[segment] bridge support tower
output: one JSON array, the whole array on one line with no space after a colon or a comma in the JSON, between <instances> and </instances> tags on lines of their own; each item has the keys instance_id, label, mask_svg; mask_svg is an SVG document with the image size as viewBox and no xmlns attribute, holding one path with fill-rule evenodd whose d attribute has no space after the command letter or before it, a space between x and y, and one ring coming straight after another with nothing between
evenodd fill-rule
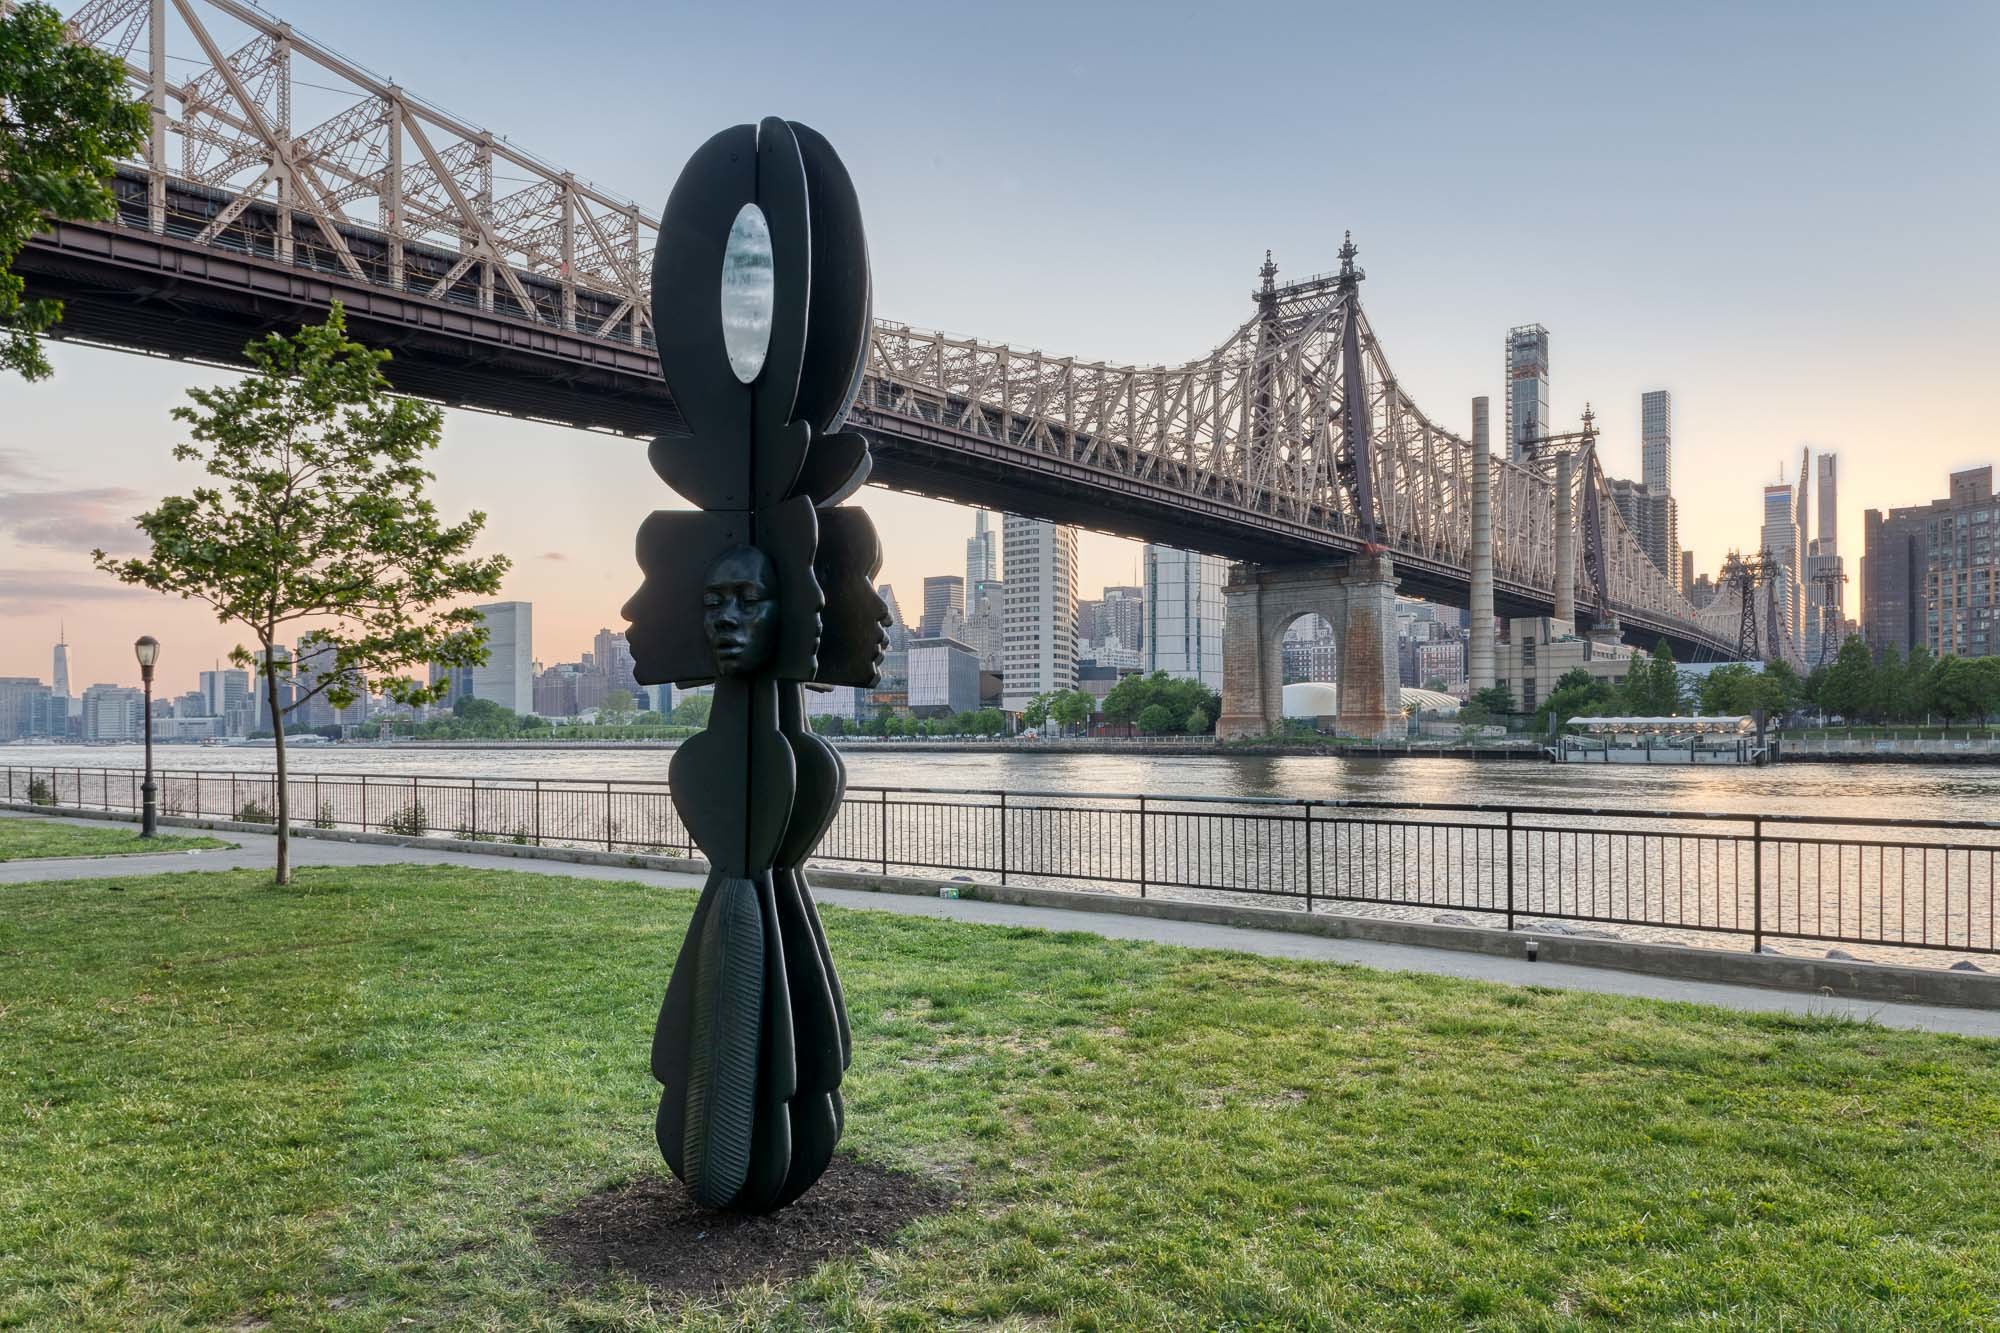
<instances>
[{"instance_id":1,"label":"bridge support tower","mask_svg":"<svg viewBox=\"0 0 2000 1333\"><path fill-rule=\"evenodd\" d=\"M1299 617L1316 613L1325 618L1337 636L1338 682L1336 729L1341 735L1370 739L1399 739L1406 733L1400 695L1394 570L1387 555L1358 555L1341 564L1282 566L1235 565L1225 589L1224 678L1217 736L1224 740L1270 734L1281 726L1283 693L1282 644L1284 633Z\"/></svg>"},{"instance_id":2,"label":"bridge support tower","mask_svg":"<svg viewBox=\"0 0 2000 1333\"><path fill-rule=\"evenodd\" d=\"M1569 453L1560 453L1555 458L1554 503L1555 513L1553 614L1556 619L1565 620L1574 625L1576 618L1575 590L1576 530L1572 489L1573 483L1573 459Z\"/></svg>"}]
</instances>

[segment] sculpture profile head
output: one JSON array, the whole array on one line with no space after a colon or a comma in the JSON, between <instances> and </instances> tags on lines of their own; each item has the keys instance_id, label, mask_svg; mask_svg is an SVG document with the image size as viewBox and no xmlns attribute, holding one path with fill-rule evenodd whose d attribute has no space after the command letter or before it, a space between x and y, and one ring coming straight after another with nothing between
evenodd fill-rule
<instances>
[{"instance_id":1,"label":"sculpture profile head","mask_svg":"<svg viewBox=\"0 0 2000 1333\"><path fill-rule=\"evenodd\" d=\"M879 539L867 513L857 508L838 508L819 511L819 540L814 559L814 576L827 597L815 680L822 683L872 687L877 684L888 647L889 610L873 583L882 561Z\"/></svg>"},{"instance_id":2,"label":"sculpture profile head","mask_svg":"<svg viewBox=\"0 0 2000 1333\"><path fill-rule=\"evenodd\" d=\"M753 546L737 545L722 552L709 566L703 588L704 626L719 676L751 676L770 666L775 652L779 624L778 587L771 558Z\"/></svg>"}]
</instances>

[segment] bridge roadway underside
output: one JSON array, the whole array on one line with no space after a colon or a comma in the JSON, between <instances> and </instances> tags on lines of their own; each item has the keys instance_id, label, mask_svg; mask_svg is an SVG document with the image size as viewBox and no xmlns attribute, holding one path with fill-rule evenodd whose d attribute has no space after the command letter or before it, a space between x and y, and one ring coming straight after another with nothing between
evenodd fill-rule
<instances>
[{"instance_id":1,"label":"bridge roadway underside","mask_svg":"<svg viewBox=\"0 0 2000 1333\"><path fill-rule=\"evenodd\" d=\"M54 332L65 340L236 368L244 367L243 345L255 337L320 320L333 300L343 303L353 336L396 354L386 370L397 389L454 406L634 438L685 430L650 349L557 329L513 316L356 281L345 273L303 269L121 225L61 224L26 245L15 265L30 296L62 299L66 314ZM1266 565L1325 563L1354 555L1354 545L1307 526L1244 511L937 424L861 406L850 421L874 442L874 481L886 487ZM1402 594L1465 606L1469 591L1463 571L1398 555L1394 563ZM1627 622L1627 637L1648 646L1664 635L1682 660L1716 656L1715 645L1687 639L1676 628ZM1496 586L1496 611L1501 617L1550 614L1549 599L1503 583Z\"/></svg>"}]
</instances>

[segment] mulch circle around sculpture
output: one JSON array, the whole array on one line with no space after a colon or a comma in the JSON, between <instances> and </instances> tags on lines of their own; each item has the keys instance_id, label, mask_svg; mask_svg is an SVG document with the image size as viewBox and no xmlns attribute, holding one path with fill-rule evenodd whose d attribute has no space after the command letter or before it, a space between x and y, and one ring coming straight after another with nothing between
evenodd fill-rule
<instances>
[{"instance_id":1,"label":"mulch circle around sculpture","mask_svg":"<svg viewBox=\"0 0 2000 1333\"><path fill-rule=\"evenodd\" d=\"M663 1295L679 1298L723 1295L742 1286L801 1277L822 1262L886 1243L908 1222L947 1210L954 1194L941 1184L839 1155L808 1195L775 1214L757 1215L710 1212L696 1206L680 1182L652 1174L590 1197L536 1227L541 1247L562 1260L577 1280L590 1283L621 1273Z\"/></svg>"}]
</instances>

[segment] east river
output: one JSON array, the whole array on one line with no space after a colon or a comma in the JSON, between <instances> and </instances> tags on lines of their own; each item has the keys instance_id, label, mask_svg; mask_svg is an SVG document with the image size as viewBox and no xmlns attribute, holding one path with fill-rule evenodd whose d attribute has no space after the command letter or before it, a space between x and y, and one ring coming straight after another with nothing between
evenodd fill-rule
<instances>
[{"instance_id":1,"label":"east river","mask_svg":"<svg viewBox=\"0 0 2000 1333\"><path fill-rule=\"evenodd\" d=\"M1167 796L1183 795L1617 807L1655 810L1939 819L2000 819L2000 766L1792 764L1767 767L1567 766L1528 761L1486 762L1446 759L1355 759L1330 755L1189 757L1122 753L964 753L940 744L935 750L871 752L865 745L843 749L851 785ZM291 747L287 758L294 774L383 774L467 777L664 781L671 751L656 748L480 747L454 748L328 745ZM134 769L144 761L140 746L11 746L0 746L0 766ZM162 770L268 772L274 763L270 746L157 746L154 761Z\"/></svg>"},{"instance_id":2,"label":"east river","mask_svg":"<svg viewBox=\"0 0 2000 1333\"><path fill-rule=\"evenodd\" d=\"M1341 910L1452 924L1497 924L1510 908L1542 929L1747 949L1757 921L1776 952L1819 954L1836 945L1882 961L1993 968L2000 945L2000 830L1858 827L1681 816L1791 816L1814 820L2000 820L2000 766L1781 763L1773 766L1558 765L1532 760L1149 754L1142 751L993 751L856 745L846 750L850 798L817 854L827 866L1048 883L1302 909L1314 894ZM687 855L692 848L663 788L672 752L654 747L298 745L290 752L296 819L338 827ZM269 745L157 747L162 811L261 820L274 801ZM25 794L33 776L63 804L136 806L141 747L0 746L4 785ZM1242 798L1370 801L1406 807L1387 811L1244 805ZM1509 807L1515 814L1425 812L1427 803Z\"/></svg>"}]
</instances>

